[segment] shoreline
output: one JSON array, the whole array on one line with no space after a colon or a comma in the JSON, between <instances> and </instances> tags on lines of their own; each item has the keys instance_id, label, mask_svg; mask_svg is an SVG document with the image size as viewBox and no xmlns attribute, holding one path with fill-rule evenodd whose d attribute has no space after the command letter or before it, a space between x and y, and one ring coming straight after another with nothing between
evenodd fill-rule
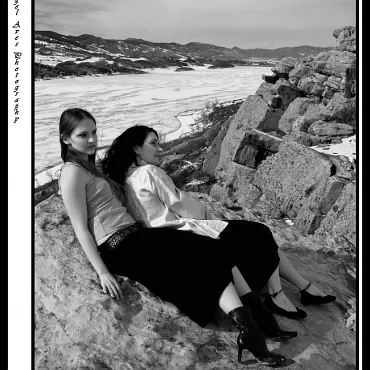
<instances>
[{"instance_id":1,"label":"shoreline","mask_svg":"<svg viewBox=\"0 0 370 370\"><path fill-rule=\"evenodd\" d=\"M174 130L164 134L164 142L169 142L177 139L181 137L185 137L193 133L192 130L201 116L201 112L205 111L206 113L210 113L213 109L198 108L200 109L188 109L184 111L179 113L174 117L179 123L178 127ZM51 181L55 178L54 173L62 166L62 161L53 164L48 167L39 170L34 172L35 180L39 182L37 186L41 186L47 183L46 180ZM215 105L222 106L226 106L231 104L236 101L241 101L245 99L241 98L218 103ZM110 145L105 145L97 148L97 152L107 149ZM201 130L213 124L211 123L205 126L203 124L197 131Z\"/></svg>"},{"instance_id":2,"label":"shoreline","mask_svg":"<svg viewBox=\"0 0 370 370\"><path fill-rule=\"evenodd\" d=\"M203 129L212 125L212 123L199 127L196 131L192 131L192 129L197 123L197 119L203 109L197 110L189 110L182 112L175 117L179 122L180 125L178 129L169 133L164 136L165 140L163 142L169 142L183 137L184 138ZM348 137L341 139L341 143L327 144L320 144L315 146L311 146L310 148L319 152L330 155L341 156L347 157L350 162L356 161L356 134ZM49 183L57 179L56 173L59 171L63 164L62 160L60 163L55 164L48 168L38 171L34 176L34 190ZM109 145L97 148L97 158L101 157L105 152ZM220 103L220 105L230 103L225 101L224 103ZM187 112L194 112L190 114L184 114Z\"/></svg>"},{"instance_id":3,"label":"shoreline","mask_svg":"<svg viewBox=\"0 0 370 370\"><path fill-rule=\"evenodd\" d=\"M114 72L110 74L96 73L96 74L77 76L79 75L63 76L58 76L51 78L35 78L34 81L40 82L44 81L59 80L73 79L78 78L111 77L125 75L138 75L156 73L164 73L168 72L173 73L190 73L199 70L208 70L211 64L207 64L203 66L194 66L190 67L194 70L188 71L176 72L175 70L180 67L174 67L172 66L160 68L148 68L136 70L144 73L128 73ZM265 68L269 67L273 67L275 65L256 65L237 65L232 68L238 67L243 68L252 68L261 67ZM228 68L218 68L221 69L230 69Z\"/></svg>"},{"instance_id":4,"label":"shoreline","mask_svg":"<svg viewBox=\"0 0 370 370\"><path fill-rule=\"evenodd\" d=\"M180 135L188 136L185 134L191 134L192 126L195 125L196 120L196 116L200 115L199 111L203 111L203 109L196 110L189 110L182 112L174 117L179 123L179 127L175 130L169 133L164 135L165 142L173 141L183 136ZM57 178L56 174L63 165L63 161L59 161L61 162L52 165L48 168L42 169L38 171L34 174L35 189L48 183L51 182ZM97 148L97 155L98 157L104 154L105 150L110 146L108 145L101 147ZM193 114L183 114L186 112L193 112ZM168 136L170 138L168 141Z\"/></svg>"},{"instance_id":5,"label":"shoreline","mask_svg":"<svg viewBox=\"0 0 370 370\"><path fill-rule=\"evenodd\" d=\"M151 73L138 75L124 74L117 74L113 76L100 75L101 79L94 76L83 76L71 78L61 78L46 80L35 81L36 110L35 121L36 145L36 156L33 174L37 174L54 166L60 161L56 121L57 123L56 111L77 104L84 106L94 112L99 121L108 124L101 127L102 140L98 142L101 146L108 144L126 128L133 125L143 123L158 129L161 133L174 135L181 127L176 115L182 114L187 110L200 109L205 107L205 103L209 100L228 101L254 94L260 83L262 74L269 72L270 68L260 67L238 67L219 70L207 70L207 66L202 66L191 72L175 72L175 67L149 70ZM51 141L48 137L49 125L53 127L52 135L56 137ZM125 119L121 122L122 114L126 114ZM95 102L100 102L98 107ZM236 83L232 82L237 79Z\"/></svg>"}]
</instances>

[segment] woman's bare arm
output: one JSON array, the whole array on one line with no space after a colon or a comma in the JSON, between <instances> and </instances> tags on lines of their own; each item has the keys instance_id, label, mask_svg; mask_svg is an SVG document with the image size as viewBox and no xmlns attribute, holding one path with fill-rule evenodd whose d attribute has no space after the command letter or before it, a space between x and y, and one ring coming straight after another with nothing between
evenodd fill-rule
<instances>
[{"instance_id":1,"label":"woman's bare arm","mask_svg":"<svg viewBox=\"0 0 370 370\"><path fill-rule=\"evenodd\" d=\"M115 278L110 274L97 249L97 246L87 226L87 211L85 187L87 179L87 175L83 170L76 166L68 166L63 169L61 179L62 197L76 235L83 249L89 260L100 277L101 283L104 293L108 290L111 296L114 296L118 299L122 298L122 292Z\"/></svg>"}]
</instances>

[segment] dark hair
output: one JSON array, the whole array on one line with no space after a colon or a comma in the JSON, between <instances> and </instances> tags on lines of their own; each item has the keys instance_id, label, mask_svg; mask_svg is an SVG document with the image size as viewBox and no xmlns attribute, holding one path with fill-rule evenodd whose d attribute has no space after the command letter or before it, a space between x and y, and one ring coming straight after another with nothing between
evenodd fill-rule
<instances>
[{"instance_id":1,"label":"dark hair","mask_svg":"<svg viewBox=\"0 0 370 370\"><path fill-rule=\"evenodd\" d=\"M69 137L80 122L85 119L91 119L96 124L95 118L87 111L80 108L71 108L64 110L60 118L59 125L59 136L61 148L61 157L64 163L69 162L75 163L87 171L97 176L107 180L115 194L120 197L122 196L122 190L119 185L115 183L108 177L98 170L95 163L96 154L88 155L88 160L86 160L82 154L71 146L63 142L63 137Z\"/></svg>"},{"instance_id":2,"label":"dark hair","mask_svg":"<svg viewBox=\"0 0 370 370\"><path fill-rule=\"evenodd\" d=\"M110 148L106 152L101 162L102 172L116 182L123 186L124 182L125 174L128 168L133 163L139 165L136 154L134 150L134 146L142 146L149 133L154 133L159 138L157 131L150 127L142 125L137 125L127 129L119 136L114 140Z\"/></svg>"}]
</instances>

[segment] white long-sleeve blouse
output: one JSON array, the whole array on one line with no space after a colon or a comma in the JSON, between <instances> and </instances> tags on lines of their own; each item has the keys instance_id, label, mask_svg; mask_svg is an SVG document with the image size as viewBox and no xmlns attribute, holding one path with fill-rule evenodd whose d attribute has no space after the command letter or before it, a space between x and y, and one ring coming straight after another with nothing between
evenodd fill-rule
<instances>
[{"instance_id":1,"label":"white long-sleeve blouse","mask_svg":"<svg viewBox=\"0 0 370 370\"><path fill-rule=\"evenodd\" d=\"M129 168L125 182L125 193L127 210L137 222L141 222L147 227L169 227L181 230L187 230L202 235L218 238L219 234L224 230L228 223L221 220L207 220L207 210L202 204L186 195L183 191L179 190L174 184L171 178L159 167L152 165L144 165L139 167Z\"/></svg>"}]
</instances>

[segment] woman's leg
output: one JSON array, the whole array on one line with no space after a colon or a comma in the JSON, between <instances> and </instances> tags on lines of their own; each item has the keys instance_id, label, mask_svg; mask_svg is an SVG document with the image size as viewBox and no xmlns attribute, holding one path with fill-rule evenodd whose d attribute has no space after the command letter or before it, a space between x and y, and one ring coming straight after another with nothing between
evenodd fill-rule
<instances>
[{"instance_id":1,"label":"woman's leg","mask_svg":"<svg viewBox=\"0 0 370 370\"><path fill-rule=\"evenodd\" d=\"M283 251L278 247L278 253L280 258L279 267L280 276L285 280L296 286L300 290L304 289L309 285L309 281L301 276L294 267L288 259ZM312 284L311 284L307 290L307 292L313 295L318 296L325 296L326 294L322 292L322 291ZM271 294L275 292L274 290Z\"/></svg>"},{"instance_id":2,"label":"woman's leg","mask_svg":"<svg viewBox=\"0 0 370 370\"><path fill-rule=\"evenodd\" d=\"M293 338L297 336L297 332L293 331L286 331L280 328L277 322L270 313L263 305L262 301L258 292L252 292L249 286L238 268L235 265L232 269L233 279L235 288L233 292L233 298L234 306L238 301L235 296L236 291L242 304L250 308L252 316L259 328L267 337L272 338L278 341L281 341ZM272 283L272 289L281 289L280 280L277 267L270 279ZM294 305L284 302L292 311L296 310ZM232 302L231 297L228 302ZM226 312L224 307L220 307ZM225 293L224 298L228 297Z\"/></svg>"},{"instance_id":3,"label":"woman's leg","mask_svg":"<svg viewBox=\"0 0 370 370\"><path fill-rule=\"evenodd\" d=\"M236 290L239 297L240 297L252 291L242 275L239 269L235 266L234 266L232 270L232 272L234 283L235 290Z\"/></svg>"},{"instance_id":4,"label":"woman's leg","mask_svg":"<svg viewBox=\"0 0 370 370\"><path fill-rule=\"evenodd\" d=\"M243 349L248 349L261 363L272 365L277 365L285 361L285 357L278 354L273 354L268 351L263 333L254 321L250 307L243 305L233 284L230 282L221 294L219 301L219 305L224 312L229 316L233 324L240 332L237 340L238 350L238 361L241 362Z\"/></svg>"},{"instance_id":5,"label":"woman's leg","mask_svg":"<svg viewBox=\"0 0 370 370\"><path fill-rule=\"evenodd\" d=\"M219 237L221 244L235 264L232 270L234 284L239 296L243 296L251 291L260 290L266 285L269 279L279 264L279 256L277 252L278 247L274 241L271 232L268 227L260 223L253 222L242 220L227 220L228 225L221 233Z\"/></svg>"},{"instance_id":6,"label":"woman's leg","mask_svg":"<svg viewBox=\"0 0 370 370\"><path fill-rule=\"evenodd\" d=\"M268 290L270 295L279 292L281 292L274 297L272 297L273 302L281 308L282 308L290 312L297 312L296 308L290 300L285 296L284 291L281 291L282 287L281 286L280 275L279 277L280 264L268 280Z\"/></svg>"},{"instance_id":7,"label":"woman's leg","mask_svg":"<svg viewBox=\"0 0 370 370\"><path fill-rule=\"evenodd\" d=\"M259 223L244 221L228 221L230 225L221 233L220 238L222 242L226 242L229 249L233 238L241 240L247 233L248 237L245 241L249 244L242 249L240 248L232 253L239 258L235 261L237 265L232 268L232 272L234 285L239 297L242 297L254 290L261 290L267 283L270 295L281 290L281 283L279 273L279 249L273 238L271 231L267 226ZM278 296L274 298L274 303L288 311L296 311L295 307L282 291ZM283 267L288 271L288 265L285 258ZM265 277L261 279L259 277L262 273ZM238 245L238 243L233 243L233 245Z\"/></svg>"},{"instance_id":8,"label":"woman's leg","mask_svg":"<svg viewBox=\"0 0 370 370\"><path fill-rule=\"evenodd\" d=\"M239 298L239 296L233 284L230 282L229 284L221 294L219 301L219 305L222 310L227 314L231 311L235 309L235 308L242 307L243 305Z\"/></svg>"}]
</instances>

